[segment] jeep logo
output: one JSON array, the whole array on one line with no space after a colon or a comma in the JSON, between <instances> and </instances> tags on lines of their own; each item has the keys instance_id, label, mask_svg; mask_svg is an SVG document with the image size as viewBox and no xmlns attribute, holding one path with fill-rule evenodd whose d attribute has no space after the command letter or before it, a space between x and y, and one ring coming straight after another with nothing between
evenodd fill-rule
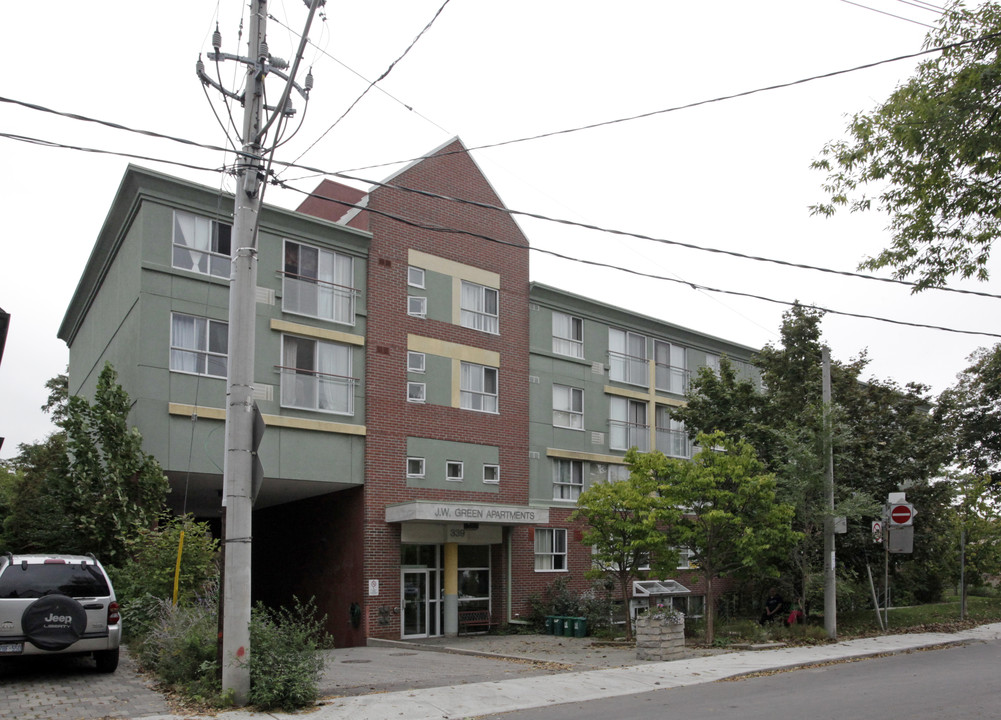
<instances>
[{"instance_id":1,"label":"jeep logo","mask_svg":"<svg viewBox=\"0 0 1001 720\"><path fill-rule=\"evenodd\" d=\"M47 617L43 619L43 622L48 623L53 623L72 624L73 618L68 615L64 615L58 616L50 613Z\"/></svg>"}]
</instances>

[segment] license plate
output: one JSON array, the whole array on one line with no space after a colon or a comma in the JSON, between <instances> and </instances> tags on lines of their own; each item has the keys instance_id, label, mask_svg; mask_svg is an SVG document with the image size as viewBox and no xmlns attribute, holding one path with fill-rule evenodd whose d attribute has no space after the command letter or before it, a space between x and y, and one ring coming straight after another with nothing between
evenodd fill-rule
<instances>
[{"instance_id":1,"label":"license plate","mask_svg":"<svg viewBox=\"0 0 1001 720\"><path fill-rule=\"evenodd\" d=\"M23 642L11 642L9 643L0 643L0 655L5 654L19 654L23 652Z\"/></svg>"}]
</instances>

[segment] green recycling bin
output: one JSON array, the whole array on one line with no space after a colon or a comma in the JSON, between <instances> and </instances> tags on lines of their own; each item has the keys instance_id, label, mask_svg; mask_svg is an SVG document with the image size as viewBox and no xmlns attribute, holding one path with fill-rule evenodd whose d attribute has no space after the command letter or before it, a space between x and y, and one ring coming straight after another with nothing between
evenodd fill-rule
<instances>
[{"instance_id":1,"label":"green recycling bin","mask_svg":"<svg viewBox=\"0 0 1001 720\"><path fill-rule=\"evenodd\" d=\"M544 623L545 630L545 634L553 634L554 630L553 626L554 624L554 616L546 616Z\"/></svg>"},{"instance_id":2,"label":"green recycling bin","mask_svg":"<svg viewBox=\"0 0 1001 720\"><path fill-rule=\"evenodd\" d=\"M564 622L565 618L560 616L553 616L552 629L552 633L555 635L563 635L564 629Z\"/></svg>"},{"instance_id":3,"label":"green recycling bin","mask_svg":"<svg viewBox=\"0 0 1001 720\"><path fill-rule=\"evenodd\" d=\"M587 619L585 618L579 617L574 619L574 636L581 639L587 635Z\"/></svg>"},{"instance_id":4,"label":"green recycling bin","mask_svg":"<svg viewBox=\"0 0 1001 720\"><path fill-rule=\"evenodd\" d=\"M564 620L563 632L563 636L568 637L574 637L574 625L575 617L565 617Z\"/></svg>"}]
</instances>

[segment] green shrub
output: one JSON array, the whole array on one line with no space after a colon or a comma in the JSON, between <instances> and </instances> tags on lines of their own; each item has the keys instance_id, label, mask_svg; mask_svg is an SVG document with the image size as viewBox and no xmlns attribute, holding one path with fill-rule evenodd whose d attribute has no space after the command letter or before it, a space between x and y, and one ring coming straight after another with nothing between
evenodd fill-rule
<instances>
[{"instance_id":1,"label":"green shrub","mask_svg":"<svg viewBox=\"0 0 1001 720\"><path fill-rule=\"evenodd\" d=\"M584 617L587 621L589 632L593 634L609 626L612 609L610 591L603 580L596 581L590 588L581 592L574 591L569 586L567 579L560 577L549 584L542 595L534 594L529 597L531 612L530 621L537 632L543 631L546 616Z\"/></svg>"},{"instance_id":2,"label":"green shrub","mask_svg":"<svg viewBox=\"0 0 1001 720\"><path fill-rule=\"evenodd\" d=\"M319 650L332 645L330 636L323 630L326 617L320 617L312 599L304 603L293 597L293 607L271 610L259 603L253 610L250 631L251 638L250 671L251 679L250 702L261 710L279 709L289 711L308 706L317 700L320 674L323 668L323 658Z\"/></svg>"}]
</instances>

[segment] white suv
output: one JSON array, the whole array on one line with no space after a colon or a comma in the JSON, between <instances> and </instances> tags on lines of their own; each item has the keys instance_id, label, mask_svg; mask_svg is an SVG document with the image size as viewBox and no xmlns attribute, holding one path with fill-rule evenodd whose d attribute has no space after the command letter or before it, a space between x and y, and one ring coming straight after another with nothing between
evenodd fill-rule
<instances>
[{"instance_id":1,"label":"white suv","mask_svg":"<svg viewBox=\"0 0 1001 720\"><path fill-rule=\"evenodd\" d=\"M94 556L23 554L8 554L0 556L0 659L29 655L64 654L93 654L99 672L110 673L117 669L122 628L118 603L106 572Z\"/></svg>"}]
</instances>

